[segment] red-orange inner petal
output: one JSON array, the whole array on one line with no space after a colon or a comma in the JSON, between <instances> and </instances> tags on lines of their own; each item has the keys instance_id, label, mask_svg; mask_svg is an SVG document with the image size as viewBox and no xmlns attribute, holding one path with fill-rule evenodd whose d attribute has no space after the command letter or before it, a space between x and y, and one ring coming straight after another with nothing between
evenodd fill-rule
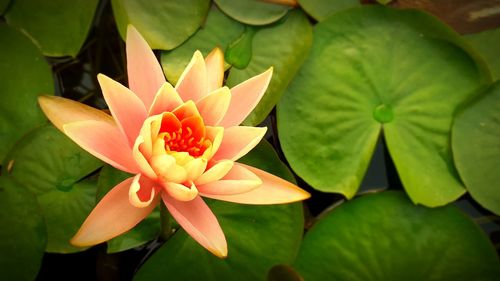
<instances>
[{"instance_id":1,"label":"red-orange inner petal","mask_svg":"<svg viewBox=\"0 0 500 281\"><path fill-rule=\"evenodd\" d=\"M160 129L160 133L164 133L165 149L168 151L185 152L194 157L200 157L211 144L210 140L206 138L206 131L205 126L201 117L199 114L191 115L193 114L187 114L183 109L179 112L174 112L174 114L164 114L162 120L162 124Z\"/></svg>"}]
</instances>

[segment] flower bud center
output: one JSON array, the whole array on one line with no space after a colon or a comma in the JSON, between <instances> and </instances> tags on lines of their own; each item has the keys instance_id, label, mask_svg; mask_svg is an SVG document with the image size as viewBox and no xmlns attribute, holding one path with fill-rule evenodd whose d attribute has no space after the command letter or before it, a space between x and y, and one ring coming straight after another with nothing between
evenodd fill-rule
<instances>
[{"instance_id":1,"label":"flower bud center","mask_svg":"<svg viewBox=\"0 0 500 281\"><path fill-rule=\"evenodd\" d=\"M191 116L182 120L179 125L175 124L169 124L170 119L163 119L161 128L160 129L160 134L163 138L165 142L165 150L168 151L185 152L194 157L200 157L212 143L209 139L206 138L206 129L200 116Z\"/></svg>"}]
</instances>

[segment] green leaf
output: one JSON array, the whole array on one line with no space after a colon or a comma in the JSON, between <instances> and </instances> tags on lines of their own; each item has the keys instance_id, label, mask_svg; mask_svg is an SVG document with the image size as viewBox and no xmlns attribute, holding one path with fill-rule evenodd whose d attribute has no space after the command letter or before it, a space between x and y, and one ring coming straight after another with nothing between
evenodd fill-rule
<instances>
[{"instance_id":1,"label":"green leaf","mask_svg":"<svg viewBox=\"0 0 500 281\"><path fill-rule=\"evenodd\" d=\"M122 38L126 38L126 34L127 24L133 24L149 44L152 49L170 50L178 46L188 39L200 26L204 21L210 6L210 0L159 1L153 0L112 0L112 6L118 28Z\"/></svg>"},{"instance_id":2,"label":"green leaf","mask_svg":"<svg viewBox=\"0 0 500 281\"><path fill-rule=\"evenodd\" d=\"M243 69L248 66L252 57L252 47L253 39L257 29L250 26L246 26L245 31L240 37L229 45L224 54L224 60L234 67L239 69Z\"/></svg>"},{"instance_id":3,"label":"green leaf","mask_svg":"<svg viewBox=\"0 0 500 281\"><path fill-rule=\"evenodd\" d=\"M500 190L497 185L500 181L500 175L497 170L500 165L500 81L497 81L482 97L482 98L469 105L456 117L453 128L452 135L452 144L455 163L462 179L471 196L483 206L500 216Z\"/></svg>"},{"instance_id":4,"label":"green leaf","mask_svg":"<svg viewBox=\"0 0 500 281\"><path fill-rule=\"evenodd\" d=\"M0 104L0 162L3 160L6 154L16 141L28 131L46 122L46 118L38 107L37 96L44 94L52 94L54 90L53 85L52 74L50 68L37 48L33 45L29 39L19 32L4 24L0 24L0 38L2 38L2 44L0 44L0 76L3 80L0 84L0 94L2 101Z\"/></svg>"},{"instance_id":5,"label":"green leaf","mask_svg":"<svg viewBox=\"0 0 500 281\"><path fill-rule=\"evenodd\" d=\"M463 37L479 52L479 53L485 60L489 67L492 73L494 80L500 79L500 60L498 59L498 55L500 52L500 28L497 28L473 34L469 34Z\"/></svg>"},{"instance_id":6,"label":"green leaf","mask_svg":"<svg viewBox=\"0 0 500 281\"><path fill-rule=\"evenodd\" d=\"M101 162L80 148L55 128L51 126L43 126L29 133L16 144L6 157L2 167L3 173L7 173L35 194L42 210L47 226L48 240L46 252L68 253L83 250L68 244L70 240L95 205L96 184L95 179L85 177L95 171L101 166Z\"/></svg>"},{"instance_id":7,"label":"green leaf","mask_svg":"<svg viewBox=\"0 0 500 281\"><path fill-rule=\"evenodd\" d=\"M387 281L406 280L410 281L477 280L497 280L500 275L500 263L496 253L486 236L477 225L452 205L433 209L414 205L403 193L394 191L363 196L350 202L345 203L334 209L309 230L305 237L294 266L307 281L325 280L348 281L365 280L383 280Z\"/></svg>"},{"instance_id":8,"label":"green leaf","mask_svg":"<svg viewBox=\"0 0 500 281\"><path fill-rule=\"evenodd\" d=\"M161 58L161 63L165 74L169 82L175 85L176 84L184 69L188 64L196 50L200 50L205 56L215 47L219 47L224 51L228 45L240 36L244 30L244 26L228 17L214 6L209 13L206 22L203 27L199 29L196 33L179 47L171 51L162 53Z\"/></svg>"},{"instance_id":9,"label":"green leaf","mask_svg":"<svg viewBox=\"0 0 500 281\"><path fill-rule=\"evenodd\" d=\"M176 280L235 280L248 281L266 280L267 272L273 265L292 262L298 249L302 234L303 224L303 216L301 203L283 205L256 206L229 203L206 199L207 202L217 217L226 236L229 253L227 259L220 259L214 256L198 244L182 230L178 230L143 266L138 272L134 280L162 280L169 276ZM291 176L277 157L271 146L264 142L259 145L257 149L253 151L245 157L244 162L264 169L272 167L271 172L281 171L278 175L287 178Z\"/></svg>"},{"instance_id":10,"label":"green leaf","mask_svg":"<svg viewBox=\"0 0 500 281\"><path fill-rule=\"evenodd\" d=\"M29 35L42 51L44 55L51 56L71 56L76 57L80 50L86 38L91 25L98 2L98 0L74 0L70 1L64 0L38 1L40 0L15 0L5 15L8 23L28 33Z\"/></svg>"},{"instance_id":11,"label":"green leaf","mask_svg":"<svg viewBox=\"0 0 500 281\"><path fill-rule=\"evenodd\" d=\"M360 0L337 0L333 1L329 0L298 0L301 7L311 16L315 19L319 21L323 21L330 15L335 12L350 8L359 6L361 5Z\"/></svg>"},{"instance_id":12,"label":"green leaf","mask_svg":"<svg viewBox=\"0 0 500 281\"><path fill-rule=\"evenodd\" d=\"M246 0L240 0L236 1L232 0L214 0L214 1L222 11L231 17L243 23L253 25L264 25L272 23L282 18L288 11L290 7L283 5L268 3L264 1Z\"/></svg>"},{"instance_id":13,"label":"green leaf","mask_svg":"<svg viewBox=\"0 0 500 281\"><path fill-rule=\"evenodd\" d=\"M480 62L463 50L460 37L434 18L419 11L396 10L379 6L355 8L337 13L315 27L313 45L308 58L292 82L278 107L278 128L282 147L286 157L294 171L315 188L322 191L340 193L350 199L354 196L366 171L378 138L382 130L391 156L404 186L413 202L431 206L438 206L451 202L465 192L453 165L450 144L450 133L453 114L460 103L474 95L478 88L489 79Z\"/></svg>"},{"instance_id":14,"label":"green leaf","mask_svg":"<svg viewBox=\"0 0 500 281\"><path fill-rule=\"evenodd\" d=\"M243 124L250 125L256 125L262 122L280 99L283 93L299 69L305 58L309 50L312 43L312 28L305 14L298 10L295 10L290 12L287 18L279 24L264 28L258 30L253 39L253 47L252 58L248 66L244 69L231 68L226 84L232 87L250 78L267 70L270 66L274 67L273 76L267 91L258 105L246 119Z\"/></svg>"},{"instance_id":15,"label":"green leaf","mask_svg":"<svg viewBox=\"0 0 500 281\"><path fill-rule=\"evenodd\" d=\"M4 176L0 176L0 206L2 206L2 212L0 212L0 224L3 228L0 232L0 269L3 280L34 280L39 270L44 252L47 238L43 217L36 199L26 188L11 178Z\"/></svg>"},{"instance_id":16,"label":"green leaf","mask_svg":"<svg viewBox=\"0 0 500 281\"><path fill-rule=\"evenodd\" d=\"M127 232L108 241L107 253L114 253L124 251L144 244L156 238L160 231L160 214L158 208L157 208L136 226ZM106 193L110 191L115 186L122 181L134 175L132 175L113 168L112 166L106 165L101 170L97 185L97 198L96 203L102 199Z\"/></svg>"}]
</instances>

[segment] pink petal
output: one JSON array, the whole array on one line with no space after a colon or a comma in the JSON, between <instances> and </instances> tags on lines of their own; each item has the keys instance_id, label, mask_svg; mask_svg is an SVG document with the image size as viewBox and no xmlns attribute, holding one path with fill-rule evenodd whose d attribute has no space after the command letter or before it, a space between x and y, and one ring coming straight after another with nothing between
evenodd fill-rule
<instances>
[{"instance_id":1,"label":"pink petal","mask_svg":"<svg viewBox=\"0 0 500 281\"><path fill-rule=\"evenodd\" d=\"M236 126L236 127L225 128L224 134L221 145L218 150L213 157L214 160L218 160L227 159L235 161L246 154L258 144L263 137L267 129L266 127L256 127Z\"/></svg>"},{"instance_id":2,"label":"pink petal","mask_svg":"<svg viewBox=\"0 0 500 281\"><path fill-rule=\"evenodd\" d=\"M145 208L138 208L130 204L129 199L129 188L134 178L128 178L116 186L100 201L87 218L75 236L71 240L72 244L78 246L88 246L95 245L115 237L131 229L147 216L156 206L156 201Z\"/></svg>"},{"instance_id":3,"label":"pink petal","mask_svg":"<svg viewBox=\"0 0 500 281\"><path fill-rule=\"evenodd\" d=\"M106 122L88 120L86 121L80 121L64 125L63 127L64 133L85 150L96 157L118 169L131 173L138 173L139 170L132 155L132 150L117 127Z\"/></svg>"},{"instance_id":4,"label":"pink petal","mask_svg":"<svg viewBox=\"0 0 500 281\"><path fill-rule=\"evenodd\" d=\"M117 82L102 74L98 74L97 77L107 104L113 116L117 122L121 130L128 139L130 147L133 146L142 126L143 123L147 116L146 110L143 104L139 98L127 88Z\"/></svg>"},{"instance_id":5,"label":"pink petal","mask_svg":"<svg viewBox=\"0 0 500 281\"><path fill-rule=\"evenodd\" d=\"M41 108L47 117L59 130L63 131L63 126L66 124L76 122L78 121L91 120L106 122L110 124L115 124L115 122L111 116L100 110L69 99L55 96L40 96L38 99Z\"/></svg>"},{"instance_id":6,"label":"pink petal","mask_svg":"<svg viewBox=\"0 0 500 281\"><path fill-rule=\"evenodd\" d=\"M227 256L227 245L224 234L215 216L203 200L198 196L192 200L187 202L177 201L164 192L162 194L162 198L168 210L185 231L195 240L208 250L218 257L223 258Z\"/></svg>"},{"instance_id":7,"label":"pink petal","mask_svg":"<svg viewBox=\"0 0 500 281\"><path fill-rule=\"evenodd\" d=\"M227 111L228 107L230 103L231 95L229 88L225 87L216 90L207 95L198 101L196 104L200 114L202 117L205 124L209 126L213 126L217 125L224 116Z\"/></svg>"},{"instance_id":8,"label":"pink petal","mask_svg":"<svg viewBox=\"0 0 500 281\"><path fill-rule=\"evenodd\" d=\"M185 102L189 100L196 102L208 93L207 90L207 75L205 63L202 54L196 50L191 61L186 68L179 79L175 88L183 100Z\"/></svg>"},{"instance_id":9,"label":"pink petal","mask_svg":"<svg viewBox=\"0 0 500 281\"><path fill-rule=\"evenodd\" d=\"M244 167L235 163L232 168L221 180L215 181L202 185L198 185L198 189L202 195L206 194L221 195L226 195L239 194L247 192L259 187L262 183L261 179L253 173Z\"/></svg>"},{"instance_id":10,"label":"pink petal","mask_svg":"<svg viewBox=\"0 0 500 281\"><path fill-rule=\"evenodd\" d=\"M231 195L221 195L203 194L203 196L215 199L231 202L245 204L264 205L289 203L304 200L310 197L310 194L293 184L271 174L256 168L235 162L235 165L239 165L246 168L255 174L261 179L263 183L261 186L246 193Z\"/></svg>"},{"instance_id":11,"label":"pink petal","mask_svg":"<svg viewBox=\"0 0 500 281\"><path fill-rule=\"evenodd\" d=\"M195 184L197 185L201 185L209 183L215 181L217 181L223 177L232 169L234 162L230 160L223 160L219 161L212 161L210 164L209 168L201 175L195 180Z\"/></svg>"},{"instance_id":12,"label":"pink petal","mask_svg":"<svg viewBox=\"0 0 500 281\"><path fill-rule=\"evenodd\" d=\"M156 95L149 111L149 116L159 114L167 111L171 111L183 103L182 99L180 97L176 91L172 86L172 85L167 82L161 86Z\"/></svg>"},{"instance_id":13,"label":"pink petal","mask_svg":"<svg viewBox=\"0 0 500 281\"><path fill-rule=\"evenodd\" d=\"M205 61L208 79L208 92L211 92L221 87L223 82L224 74L224 54L220 48L215 48L206 56Z\"/></svg>"},{"instance_id":14,"label":"pink petal","mask_svg":"<svg viewBox=\"0 0 500 281\"><path fill-rule=\"evenodd\" d=\"M240 125L257 105L264 94L268 86L272 76L273 68L271 67L270 69L239 84L231 89L232 96L228 111L223 119L220 123L221 126L230 127Z\"/></svg>"},{"instance_id":15,"label":"pink petal","mask_svg":"<svg viewBox=\"0 0 500 281\"><path fill-rule=\"evenodd\" d=\"M126 43L127 67L129 87L142 101L146 109L149 109L159 88L166 82L162 69L155 55L144 39L136 29L132 25L128 25Z\"/></svg>"},{"instance_id":16,"label":"pink petal","mask_svg":"<svg viewBox=\"0 0 500 281\"><path fill-rule=\"evenodd\" d=\"M141 174L137 174L134 178L130 186L129 193L129 200L132 205L139 208L144 208L149 206L152 202L157 192L154 186L154 182L149 179Z\"/></svg>"}]
</instances>

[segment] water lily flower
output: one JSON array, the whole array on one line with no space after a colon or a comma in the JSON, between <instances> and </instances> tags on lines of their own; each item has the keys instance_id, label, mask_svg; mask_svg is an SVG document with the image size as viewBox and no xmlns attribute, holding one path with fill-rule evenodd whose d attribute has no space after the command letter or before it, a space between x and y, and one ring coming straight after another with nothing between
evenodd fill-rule
<instances>
[{"instance_id":1,"label":"water lily flower","mask_svg":"<svg viewBox=\"0 0 500 281\"><path fill-rule=\"evenodd\" d=\"M217 219L201 197L205 197L245 204L275 204L293 202L309 198L309 193L286 181L259 169L235 162L258 144L266 132L266 128L239 126L260 100L268 85L272 75L272 68L230 89L223 85L223 55L220 49L215 49L204 59L201 53L197 50L174 88L166 81L156 57L143 38L134 27L128 26L126 43L127 67L130 89L102 74L98 74L98 80L111 115L99 110L71 100L52 96L39 97L39 104L46 115L53 124L81 147L96 157L118 169L135 175L116 185L95 207L71 241L76 246L90 246L106 241L127 231L139 223L162 201L181 227L201 245L219 257L227 256L226 240Z\"/></svg>"}]
</instances>

